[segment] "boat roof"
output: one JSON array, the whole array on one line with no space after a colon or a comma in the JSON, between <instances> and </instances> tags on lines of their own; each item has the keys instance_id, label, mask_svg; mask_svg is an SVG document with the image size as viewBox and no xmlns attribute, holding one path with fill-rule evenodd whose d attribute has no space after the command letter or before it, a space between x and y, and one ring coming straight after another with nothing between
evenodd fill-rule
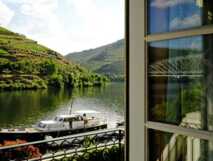
<instances>
[{"instance_id":1,"label":"boat roof","mask_svg":"<svg viewBox=\"0 0 213 161\"><path fill-rule=\"evenodd\" d=\"M40 123L47 124L55 124L57 122L53 120L43 120L45 121L40 121Z\"/></svg>"},{"instance_id":2,"label":"boat roof","mask_svg":"<svg viewBox=\"0 0 213 161\"><path fill-rule=\"evenodd\" d=\"M88 114L95 114L100 113L100 112L92 110L81 110L74 112L77 114L85 114L83 113Z\"/></svg>"},{"instance_id":3,"label":"boat roof","mask_svg":"<svg viewBox=\"0 0 213 161\"><path fill-rule=\"evenodd\" d=\"M55 117L62 118L75 118L79 116L79 114L73 114L69 115L59 115Z\"/></svg>"},{"instance_id":4,"label":"boat roof","mask_svg":"<svg viewBox=\"0 0 213 161\"><path fill-rule=\"evenodd\" d=\"M99 113L99 112L91 110L80 110L78 111L77 111L72 114L66 115L67 114L61 115L56 116L59 118L75 118L79 116L79 115L88 114L95 114Z\"/></svg>"}]
</instances>

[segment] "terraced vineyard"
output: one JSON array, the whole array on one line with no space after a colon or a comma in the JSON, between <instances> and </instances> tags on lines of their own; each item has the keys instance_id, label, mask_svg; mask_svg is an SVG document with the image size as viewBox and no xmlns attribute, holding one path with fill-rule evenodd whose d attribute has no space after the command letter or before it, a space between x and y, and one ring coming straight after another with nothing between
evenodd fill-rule
<instances>
[{"instance_id":1,"label":"terraced vineyard","mask_svg":"<svg viewBox=\"0 0 213 161\"><path fill-rule=\"evenodd\" d=\"M50 86L61 88L65 86L73 87L80 86L89 86L100 85L107 81L107 78L97 74L93 73L78 65L69 62L65 60L63 56L56 52L48 48L37 43L37 42L27 38L26 36L16 33L10 31L4 28L0 27L0 89L31 89L46 88Z\"/></svg>"}]
</instances>

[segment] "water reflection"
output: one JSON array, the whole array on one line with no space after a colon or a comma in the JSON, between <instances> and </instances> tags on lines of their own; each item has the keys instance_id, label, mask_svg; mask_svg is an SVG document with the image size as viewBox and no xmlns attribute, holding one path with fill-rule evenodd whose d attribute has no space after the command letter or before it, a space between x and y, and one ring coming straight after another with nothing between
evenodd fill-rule
<instances>
[{"instance_id":1,"label":"water reflection","mask_svg":"<svg viewBox=\"0 0 213 161\"><path fill-rule=\"evenodd\" d=\"M95 110L101 112L101 116L109 120L110 116L114 122L123 118L124 106L124 83L113 83L113 84L102 87L76 89L72 90L68 89L60 90L50 89L46 90L26 91L0 92L0 127L10 127L25 126L29 126L33 124L42 119L50 119L54 117L58 114L64 114L68 112L70 108L71 103L73 102L73 112L80 110Z\"/></svg>"},{"instance_id":2,"label":"water reflection","mask_svg":"<svg viewBox=\"0 0 213 161\"><path fill-rule=\"evenodd\" d=\"M207 35L205 36L201 36L184 38L172 40L150 43L149 48L150 57L149 62L149 120L174 124L186 127L207 130L213 130L213 123L212 119L213 113L212 111L213 107L213 83L212 85L213 77L213 58L212 54L213 50L213 35Z\"/></svg>"},{"instance_id":3,"label":"water reflection","mask_svg":"<svg viewBox=\"0 0 213 161\"><path fill-rule=\"evenodd\" d=\"M0 123L1 127L17 125L21 126L26 124L30 124L32 123L37 119L38 119L46 113L56 110L61 103L63 102L67 102L71 99L72 92L68 90L59 90L49 89L49 90L27 91L2 92L0 92Z\"/></svg>"}]
</instances>

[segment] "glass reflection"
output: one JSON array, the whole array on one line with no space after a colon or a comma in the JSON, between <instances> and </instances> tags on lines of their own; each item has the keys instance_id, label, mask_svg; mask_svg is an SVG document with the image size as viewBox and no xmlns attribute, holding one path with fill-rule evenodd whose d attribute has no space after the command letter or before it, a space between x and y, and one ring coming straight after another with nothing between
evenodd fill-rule
<instances>
[{"instance_id":1,"label":"glass reflection","mask_svg":"<svg viewBox=\"0 0 213 161\"><path fill-rule=\"evenodd\" d=\"M169 133L153 130L149 130L149 161L212 161L213 159L213 142L208 141L197 138L175 134Z\"/></svg>"},{"instance_id":2,"label":"glass reflection","mask_svg":"<svg viewBox=\"0 0 213 161\"><path fill-rule=\"evenodd\" d=\"M149 24L148 22L149 28L149 33L157 33L173 31L184 29L201 26L201 25L205 25L212 24L213 22L213 2L210 0L205 0L207 1L201 0L149 0L148 3L148 10Z\"/></svg>"},{"instance_id":3,"label":"glass reflection","mask_svg":"<svg viewBox=\"0 0 213 161\"><path fill-rule=\"evenodd\" d=\"M149 65L148 69L149 79L149 121L156 121L174 124L185 127L207 130L213 130L213 53L213 35L209 35L207 36L201 36L184 38L172 40L150 43L149 46Z\"/></svg>"}]
</instances>

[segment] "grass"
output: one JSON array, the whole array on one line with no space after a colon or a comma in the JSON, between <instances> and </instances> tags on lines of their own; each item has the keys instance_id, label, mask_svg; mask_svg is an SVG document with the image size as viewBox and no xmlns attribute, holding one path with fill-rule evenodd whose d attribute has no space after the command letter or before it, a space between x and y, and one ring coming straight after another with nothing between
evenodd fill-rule
<instances>
[{"instance_id":1,"label":"grass","mask_svg":"<svg viewBox=\"0 0 213 161\"><path fill-rule=\"evenodd\" d=\"M7 35L14 35L14 33L6 29L7 28L0 27L0 34Z\"/></svg>"},{"instance_id":2,"label":"grass","mask_svg":"<svg viewBox=\"0 0 213 161\"><path fill-rule=\"evenodd\" d=\"M3 49L0 49L0 55L10 54L8 52Z\"/></svg>"},{"instance_id":3,"label":"grass","mask_svg":"<svg viewBox=\"0 0 213 161\"><path fill-rule=\"evenodd\" d=\"M20 43L18 44L14 44L13 47L17 49L27 50L33 52L31 53L37 52L35 53L46 52L48 51L48 49L41 46L35 43Z\"/></svg>"}]
</instances>

